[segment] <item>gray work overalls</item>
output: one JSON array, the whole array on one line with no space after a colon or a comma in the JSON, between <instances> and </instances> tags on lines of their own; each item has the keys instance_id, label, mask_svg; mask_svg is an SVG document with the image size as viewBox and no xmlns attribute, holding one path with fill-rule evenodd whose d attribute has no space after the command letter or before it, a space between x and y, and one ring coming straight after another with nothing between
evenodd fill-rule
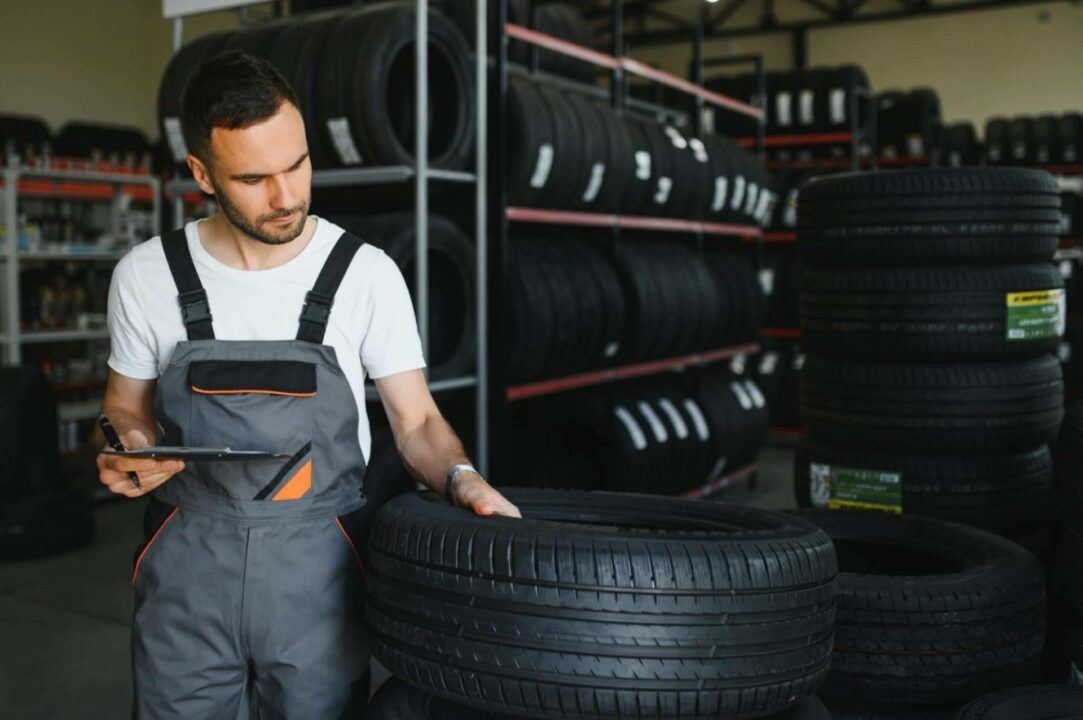
<instances>
[{"instance_id":1,"label":"gray work overalls","mask_svg":"<svg viewBox=\"0 0 1083 720\"><path fill-rule=\"evenodd\" d=\"M263 719L318 720L362 717L368 692L368 652L363 624L363 562L358 554L365 501L362 484L366 464L358 440L358 407L332 347L322 343L335 292L362 241L346 233L337 242L304 304L295 341L226 341L214 339L210 309L182 229L163 236L163 246L177 289L188 340L179 342L156 387L155 413L162 430L160 444L266 450L291 454L291 458L248 462L193 462L153 492L144 522L147 539L136 558L133 576L135 603L132 638L134 716L139 719L234 720L246 705L248 690L254 682Z\"/></svg>"}]
</instances>

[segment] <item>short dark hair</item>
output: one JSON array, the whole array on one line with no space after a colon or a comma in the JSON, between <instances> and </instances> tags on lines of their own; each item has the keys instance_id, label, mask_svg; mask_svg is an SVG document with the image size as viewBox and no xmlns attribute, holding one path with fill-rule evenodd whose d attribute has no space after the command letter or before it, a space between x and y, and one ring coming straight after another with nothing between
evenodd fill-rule
<instances>
[{"instance_id":1,"label":"short dark hair","mask_svg":"<svg viewBox=\"0 0 1083 720\"><path fill-rule=\"evenodd\" d=\"M226 50L201 62L191 73L181 94L181 124L186 145L191 153L205 162L209 155L211 132L216 127L231 129L245 128L267 119L276 114L284 101L299 107L295 94L285 78L268 62L240 50Z\"/></svg>"}]
</instances>

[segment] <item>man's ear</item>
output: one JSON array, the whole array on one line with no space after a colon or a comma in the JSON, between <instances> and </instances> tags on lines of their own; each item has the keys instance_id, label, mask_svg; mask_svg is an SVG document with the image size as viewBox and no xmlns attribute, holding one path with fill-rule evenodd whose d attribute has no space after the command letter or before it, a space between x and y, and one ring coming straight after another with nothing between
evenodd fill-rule
<instances>
[{"instance_id":1,"label":"man's ear","mask_svg":"<svg viewBox=\"0 0 1083 720\"><path fill-rule=\"evenodd\" d=\"M189 168L194 179L204 193L211 195L215 194L214 187L210 181L209 172L205 164L193 154L189 154L186 159Z\"/></svg>"}]
</instances>

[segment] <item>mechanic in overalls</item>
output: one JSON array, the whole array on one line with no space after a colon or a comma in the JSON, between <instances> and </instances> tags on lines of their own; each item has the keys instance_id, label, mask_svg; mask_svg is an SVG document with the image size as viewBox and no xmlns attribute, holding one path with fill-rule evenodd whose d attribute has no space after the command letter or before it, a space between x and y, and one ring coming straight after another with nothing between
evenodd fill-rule
<instances>
[{"instance_id":1,"label":"mechanic in overalls","mask_svg":"<svg viewBox=\"0 0 1083 720\"><path fill-rule=\"evenodd\" d=\"M99 454L100 481L116 493L134 498L149 494L144 543L134 565L135 612L131 639L136 719L232 720L242 712L254 684L263 718L323 720L359 717L367 700L369 660L363 625L363 573L359 529L365 518L364 473L371 442L362 379L373 377L404 463L414 476L457 505L481 514L519 515L518 510L471 468L461 443L438 411L421 370L424 362L410 298L400 270L383 252L309 212L312 170L298 101L287 83L269 64L235 50L207 60L193 71L182 96L182 125L188 165L202 190L215 196L219 213L134 247L115 268L109 297L110 369L104 409L129 450L150 444L225 447L287 453L290 458L239 462L192 462L126 459Z\"/></svg>"}]
</instances>

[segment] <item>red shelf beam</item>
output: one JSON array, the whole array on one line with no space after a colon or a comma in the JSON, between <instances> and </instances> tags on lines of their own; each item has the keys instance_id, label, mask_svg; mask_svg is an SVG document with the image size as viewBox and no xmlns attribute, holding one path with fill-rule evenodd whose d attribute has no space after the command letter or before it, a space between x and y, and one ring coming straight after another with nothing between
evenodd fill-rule
<instances>
[{"instance_id":1,"label":"red shelf beam","mask_svg":"<svg viewBox=\"0 0 1083 720\"><path fill-rule=\"evenodd\" d=\"M769 135L764 138L764 147L804 146L809 145L826 145L845 144L851 142L852 132L837 132L835 133L818 133L783 135ZM746 137L740 139L739 143L745 147L752 147L757 142L755 138Z\"/></svg>"},{"instance_id":2,"label":"red shelf beam","mask_svg":"<svg viewBox=\"0 0 1083 720\"><path fill-rule=\"evenodd\" d=\"M753 463L738 469L731 473L708 483L701 487L682 494L681 497L693 499L702 499L706 498L732 486L737 483L748 478L758 472L758 464Z\"/></svg>"},{"instance_id":3,"label":"red shelf beam","mask_svg":"<svg viewBox=\"0 0 1083 720\"><path fill-rule=\"evenodd\" d=\"M616 227L628 229L697 233L730 236L746 238L758 238L761 232L757 226L704 222L691 220L605 214L520 207L508 207L507 218L512 221L523 222L601 227Z\"/></svg>"},{"instance_id":4,"label":"red shelf beam","mask_svg":"<svg viewBox=\"0 0 1083 720\"><path fill-rule=\"evenodd\" d=\"M17 187L20 195L39 197L51 197L81 199L112 199L115 193L113 185L100 183L41 180L20 180ZM149 202L153 200L153 192L150 187L138 186L122 186L121 192L131 196L135 199ZM0 180L0 188L4 188L7 184Z\"/></svg>"},{"instance_id":5,"label":"red shelf beam","mask_svg":"<svg viewBox=\"0 0 1083 720\"><path fill-rule=\"evenodd\" d=\"M615 368L611 368L560 378L509 387L506 394L508 400L513 401L557 393L573 389L676 370L691 366L701 366L743 354L752 354L759 350L758 344L752 343L741 346L699 353L673 358L647 362Z\"/></svg>"},{"instance_id":6,"label":"red shelf beam","mask_svg":"<svg viewBox=\"0 0 1083 720\"><path fill-rule=\"evenodd\" d=\"M783 328L765 327L760 330L761 336L766 338L781 339L799 339L803 336L800 328Z\"/></svg>"},{"instance_id":7,"label":"red shelf beam","mask_svg":"<svg viewBox=\"0 0 1083 720\"><path fill-rule=\"evenodd\" d=\"M505 30L507 35L516 39L588 62L612 70L620 68L624 71L674 88L702 98L707 102L762 121L765 112L761 109L714 92L669 73L656 69L630 58L619 58L571 43L549 35L512 23L506 23Z\"/></svg>"},{"instance_id":8,"label":"red shelf beam","mask_svg":"<svg viewBox=\"0 0 1083 720\"><path fill-rule=\"evenodd\" d=\"M1083 164L1052 164L1048 165L1040 165L1039 168L1051 173L1062 174L1079 174L1083 175Z\"/></svg>"},{"instance_id":9,"label":"red shelf beam","mask_svg":"<svg viewBox=\"0 0 1083 720\"><path fill-rule=\"evenodd\" d=\"M763 234L763 239L764 243L797 243L797 232L781 231L779 232L767 232Z\"/></svg>"}]
</instances>

